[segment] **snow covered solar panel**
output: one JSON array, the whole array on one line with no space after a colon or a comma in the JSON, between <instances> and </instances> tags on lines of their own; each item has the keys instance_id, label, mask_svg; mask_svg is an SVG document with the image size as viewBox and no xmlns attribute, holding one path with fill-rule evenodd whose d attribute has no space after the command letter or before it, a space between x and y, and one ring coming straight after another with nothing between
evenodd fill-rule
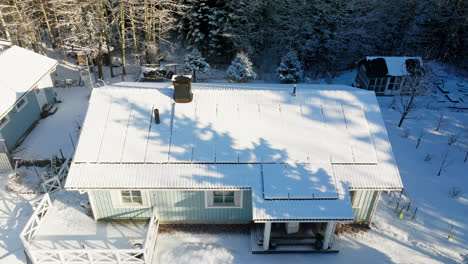
<instances>
[{"instance_id":1,"label":"snow covered solar panel","mask_svg":"<svg viewBox=\"0 0 468 264\"><path fill-rule=\"evenodd\" d=\"M352 150L350 146L350 140L347 129L346 124L341 105L327 104L323 104L322 107L323 111L323 115L326 128L326 143L327 147L331 150L331 163L352 163L354 162Z\"/></svg>"},{"instance_id":2,"label":"snow covered solar panel","mask_svg":"<svg viewBox=\"0 0 468 264\"><path fill-rule=\"evenodd\" d=\"M214 131L214 144L216 156L216 162L220 162L237 163L239 159L238 149L237 144L238 144L237 140L239 136L239 129L247 129L240 125L239 116L238 105L234 104L216 104L217 107L214 113L216 116L216 121L213 125ZM213 144L213 141L210 143Z\"/></svg>"},{"instance_id":3,"label":"snow covered solar panel","mask_svg":"<svg viewBox=\"0 0 468 264\"><path fill-rule=\"evenodd\" d=\"M195 106L195 119L193 124L188 127L193 126L193 130L191 131L193 142L193 153L192 162L215 162L215 140L216 135L213 131L213 128L216 123L216 104L200 104ZM178 137L174 135L176 139ZM178 106L176 103L176 108ZM173 142L176 144L178 142Z\"/></svg>"},{"instance_id":4,"label":"snow covered solar panel","mask_svg":"<svg viewBox=\"0 0 468 264\"><path fill-rule=\"evenodd\" d=\"M354 163L368 163L377 164L377 159L374 146L371 137L367 120L364 113L360 107L356 106L343 105L343 112L345 117L347 129L349 137L349 142L353 151Z\"/></svg>"},{"instance_id":5,"label":"snow covered solar panel","mask_svg":"<svg viewBox=\"0 0 468 264\"><path fill-rule=\"evenodd\" d=\"M322 164L263 164L263 175L264 197L266 199L337 199L338 197L335 185L336 184L331 166L332 165L326 163Z\"/></svg>"},{"instance_id":6,"label":"snow covered solar panel","mask_svg":"<svg viewBox=\"0 0 468 264\"><path fill-rule=\"evenodd\" d=\"M195 117L195 104L193 103L175 104L175 108L174 112L172 132L169 160L171 162L192 162L192 157L194 145L194 131L196 126Z\"/></svg>"}]
</instances>

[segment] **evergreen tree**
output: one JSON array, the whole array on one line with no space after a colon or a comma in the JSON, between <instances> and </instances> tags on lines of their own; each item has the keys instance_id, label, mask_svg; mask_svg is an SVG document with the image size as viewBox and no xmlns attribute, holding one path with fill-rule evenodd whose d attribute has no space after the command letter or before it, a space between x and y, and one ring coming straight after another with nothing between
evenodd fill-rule
<instances>
[{"instance_id":1,"label":"evergreen tree","mask_svg":"<svg viewBox=\"0 0 468 264\"><path fill-rule=\"evenodd\" d=\"M303 71L301 62L299 60L295 51L289 51L289 52L285 54L282 58L280 63L276 70L279 80L283 82L290 83L295 83L299 81L302 77L303 75Z\"/></svg>"},{"instance_id":2,"label":"evergreen tree","mask_svg":"<svg viewBox=\"0 0 468 264\"><path fill-rule=\"evenodd\" d=\"M187 44L188 44L189 48L195 48L199 50L204 54L215 54L222 49L222 43L223 39L222 35L224 31L226 12L224 9L224 1L219 2L206 0L183 0L187 8L184 11L181 20L181 26L179 32L181 35L181 40Z\"/></svg>"},{"instance_id":3,"label":"evergreen tree","mask_svg":"<svg viewBox=\"0 0 468 264\"><path fill-rule=\"evenodd\" d=\"M196 73L199 72L204 73L208 71L210 67L209 65L203 57L201 53L196 49L195 49L185 57L185 66L186 70L191 71L193 74L193 82L196 82Z\"/></svg>"},{"instance_id":4,"label":"evergreen tree","mask_svg":"<svg viewBox=\"0 0 468 264\"><path fill-rule=\"evenodd\" d=\"M228 77L231 81L238 82L244 82L255 79L257 75L254 71L252 66L253 66L246 53L238 53L227 70L226 73Z\"/></svg>"}]
</instances>

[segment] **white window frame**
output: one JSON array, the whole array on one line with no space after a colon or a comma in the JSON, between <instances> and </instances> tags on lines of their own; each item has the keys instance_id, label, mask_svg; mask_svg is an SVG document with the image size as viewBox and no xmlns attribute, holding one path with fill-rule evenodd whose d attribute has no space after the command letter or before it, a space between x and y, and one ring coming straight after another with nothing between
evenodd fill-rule
<instances>
[{"instance_id":1,"label":"white window frame","mask_svg":"<svg viewBox=\"0 0 468 264\"><path fill-rule=\"evenodd\" d=\"M112 204L114 208L147 208L151 207L149 196L149 192L145 190L131 189L124 189L120 190L112 190L111 192L111 196ZM141 193L142 201L142 205L138 204L131 204L123 203L122 200L122 191L140 191Z\"/></svg>"},{"instance_id":2,"label":"white window frame","mask_svg":"<svg viewBox=\"0 0 468 264\"><path fill-rule=\"evenodd\" d=\"M28 103L27 97L25 96L24 96L18 100L19 101L15 103L15 108L16 108L18 112L22 110ZM24 104L22 106L18 107L18 105L21 100L24 100Z\"/></svg>"},{"instance_id":3,"label":"white window frame","mask_svg":"<svg viewBox=\"0 0 468 264\"><path fill-rule=\"evenodd\" d=\"M209 191L205 191L205 208L209 209L218 208L233 208L242 209L243 207L243 190L211 190ZM213 195L215 191L234 191L234 205L230 206L222 206L214 205L213 201L214 197L214 195ZM236 204L236 199L238 202L238 204Z\"/></svg>"},{"instance_id":4,"label":"white window frame","mask_svg":"<svg viewBox=\"0 0 468 264\"><path fill-rule=\"evenodd\" d=\"M8 116L8 114L4 115L6 116L0 118L0 120L4 119L5 117L6 121L4 123L0 123L0 129L4 128L8 123L9 123L10 119Z\"/></svg>"},{"instance_id":5,"label":"white window frame","mask_svg":"<svg viewBox=\"0 0 468 264\"><path fill-rule=\"evenodd\" d=\"M364 191L362 190L352 190L354 191L350 191L350 196L352 208L361 208L362 206L363 201L362 197L364 193Z\"/></svg>"}]
</instances>

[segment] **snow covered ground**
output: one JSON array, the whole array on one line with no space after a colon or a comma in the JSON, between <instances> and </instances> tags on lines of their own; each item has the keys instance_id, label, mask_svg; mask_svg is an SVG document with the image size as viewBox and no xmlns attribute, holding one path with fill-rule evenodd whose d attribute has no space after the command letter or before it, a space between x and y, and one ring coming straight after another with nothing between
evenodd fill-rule
<instances>
[{"instance_id":1,"label":"snow covered ground","mask_svg":"<svg viewBox=\"0 0 468 264\"><path fill-rule=\"evenodd\" d=\"M37 197L36 195L19 195L6 191L5 185L8 179L8 175L12 171L4 171L0 170L0 263L10 264L25 263L25 259L23 251L23 246L19 237L19 235L24 226L31 216L33 211L29 202Z\"/></svg>"},{"instance_id":2,"label":"snow covered ground","mask_svg":"<svg viewBox=\"0 0 468 264\"><path fill-rule=\"evenodd\" d=\"M76 144L79 131L85 116L88 104L90 89L85 87L69 87L65 88L55 88L57 95L57 100L62 102L56 104L58 111L52 115L40 120L38 124L30 134L26 138L23 142L13 153L14 158L18 158L30 160L39 160L50 159L55 154L60 157L59 151L62 150L63 154L67 157L72 154L74 148L73 144Z\"/></svg>"},{"instance_id":3,"label":"snow covered ground","mask_svg":"<svg viewBox=\"0 0 468 264\"><path fill-rule=\"evenodd\" d=\"M402 128L398 128L399 113L390 107L392 101L392 97L380 97L379 102L407 194L418 211L415 219L399 218L387 196L383 193L376 212L372 229L365 233L349 234L336 237L335 244L341 253L336 254L296 254L274 255L254 255L250 253L250 240L247 234L193 234L189 233L161 234L158 238L156 257L158 263L324 263L468 263L468 185L468 161L464 162L468 142L468 112L454 112L444 108L421 108L411 114L412 118L404 121ZM24 263L22 246L18 236L32 212L29 201L36 196L12 194L0 187L0 263ZM350 84L355 75L351 72L347 72L333 81L339 84ZM440 176L436 175L448 148L448 165ZM9 172L0 172L0 184L4 186ZM459 135L456 142L450 146L446 143L455 134ZM456 197L452 197L453 187L458 187L462 192ZM424 132L420 145L416 150L417 140L422 130ZM448 239L449 231L453 224L453 238ZM441 114L443 120L437 132L436 130ZM447 76L448 80L453 80L454 76ZM73 116L64 119L72 121ZM44 142L51 139L43 138ZM45 123L46 119L40 122Z\"/></svg>"}]
</instances>

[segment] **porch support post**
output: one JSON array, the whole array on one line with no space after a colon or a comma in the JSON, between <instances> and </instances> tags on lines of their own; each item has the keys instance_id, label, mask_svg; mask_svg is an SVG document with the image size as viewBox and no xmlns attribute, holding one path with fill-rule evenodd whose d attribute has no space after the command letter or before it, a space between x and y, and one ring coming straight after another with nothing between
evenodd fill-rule
<instances>
[{"instance_id":1,"label":"porch support post","mask_svg":"<svg viewBox=\"0 0 468 264\"><path fill-rule=\"evenodd\" d=\"M271 227L271 222L265 222L264 230L263 245L264 250L268 250L269 248L270 241Z\"/></svg>"},{"instance_id":2,"label":"porch support post","mask_svg":"<svg viewBox=\"0 0 468 264\"><path fill-rule=\"evenodd\" d=\"M335 223L333 222L328 222L325 231L323 245L323 250L327 250L331 241L332 235L333 237L333 232L335 225Z\"/></svg>"}]
</instances>

